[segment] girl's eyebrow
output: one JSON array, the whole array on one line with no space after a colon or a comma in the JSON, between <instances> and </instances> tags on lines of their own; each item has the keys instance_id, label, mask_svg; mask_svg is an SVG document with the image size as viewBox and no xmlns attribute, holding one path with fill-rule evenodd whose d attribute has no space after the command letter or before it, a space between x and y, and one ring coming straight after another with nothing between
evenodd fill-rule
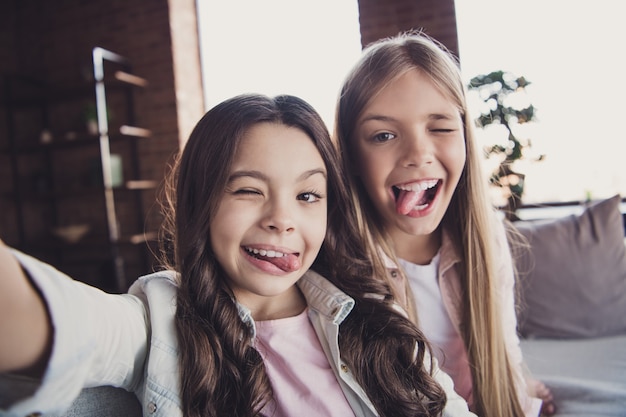
<instances>
[{"instance_id":1,"label":"girl's eyebrow","mask_svg":"<svg viewBox=\"0 0 626 417\"><path fill-rule=\"evenodd\" d=\"M251 170L242 170L244 171L239 171L233 172L229 177L227 182L231 182L244 177L250 177L265 181L269 180L268 179L266 175L259 171Z\"/></svg>"},{"instance_id":2,"label":"girl's eyebrow","mask_svg":"<svg viewBox=\"0 0 626 417\"><path fill-rule=\"evenodd\" d=\"M299 180L303 180L313 176L317 174L321 174L324 178L325 179L327 179L327 174L325 170L321 168L316 168L318 169L314 169L306 171L298 177Z\"/></svg>"},{"instance_id":3,"label":"girl's eyebrow","mask_svg":"<svg viewBox=\"0 0 626 417\"><path fill-rule=\"evenodd\" d=\"M394 122L398 120L391 116L384 115L380 114L369 114L362 118L360 123L364 123L370 121ZM454 120L455 116L451 114L445 113L433 113L428 115L428 119L433 120Z\"/></svg>"},{"instance_id":4,"label":"girl's eyebrow","mask_svg":"<svg viewBox=\"0 0 626 417\"><path fill-rule=\"evenodd\" d=\"M370 121L381 121L386 122L391 121L395 121L395 118L389 116L374 114L370 114L368 115L367 115L361 119L361 123L364 123Z\"/></svg>"},{"instance_id":5,"label":"girl's eyebrow","mask_svg":"<svg viewBox=\"0 0 626 417\"><path fill-rule=\"evenodd\" d=\"M453 120L455 119L455 115L450 114L446 113L435 113L429 115L429 119L436 120Z\"/></svg>"},{"instance_id":6,"label":"girl's eyebrow","mask_svg":"<svg viewBox=\"0 0 626 417\"><path fill-rule=\"evenodd\" d=\"M231 182L243 177L250 177L258 179L267 182L269 181L269 177L260 171L252 170L244 170L240 171L233 172L229 177L228 182ZM308 170L302 173L296 180L300 181L304 180L312 176L317 174L321 174L327 180L327 175L325 170L321 168L315 168L317 169Z\"/></svg>"}]
</instances>

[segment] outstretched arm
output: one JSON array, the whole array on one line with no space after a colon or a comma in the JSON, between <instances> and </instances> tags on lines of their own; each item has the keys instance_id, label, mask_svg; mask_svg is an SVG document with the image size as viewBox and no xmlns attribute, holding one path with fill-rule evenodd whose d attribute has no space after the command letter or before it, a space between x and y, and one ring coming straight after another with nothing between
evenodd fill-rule
<instances>
[{"instance_id":1,"label":"outstretched arm","mask_svg":"<svg viewBox=\"0 0 626 417\"><path fill-rule=\"evenodd\" d=\"M9 415L29 415L35 411L61 416L79 394L82 388L89 386L110 385L131 390L141 390L150 337L150 323L146 295L139 290L137 296L128 294L108 294L101 290L70 278L52 266L6 246L0 240L0 373L8 372L35 376L40 382L35 391L15 399L8 397ZM5 415L3 410L0 405L0 415Z\"/></svg>"},{"instance_id":2,"label":"outstretched arm","mask_svg":"<svg viewBox=\"0 0 626 417\"><path fill-rule=\"evenodd\" d=\"M45 367L49 354L53 333L45 303L34 286L30 281L7 246L0 239L0 373L7 372L16 372L34 375L41 375Z\"/></svg>"}]
</instances>

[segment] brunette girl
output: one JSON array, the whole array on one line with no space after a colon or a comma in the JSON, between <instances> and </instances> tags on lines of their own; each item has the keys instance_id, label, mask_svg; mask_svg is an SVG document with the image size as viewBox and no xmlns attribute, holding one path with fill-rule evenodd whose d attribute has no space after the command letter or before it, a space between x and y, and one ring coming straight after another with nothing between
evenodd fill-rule
<instances>
[{"instance_id":1,"label":"brunette girl","mask_svg":"<svg viewBox=\"0 0 626 417\"><path fill-rule=\"evenodd\" d=\"M67 407L84 386L115 385L137 393L147 416L216 416L409 416L470 415L465 402L453 392L451 380L431 360L422 334L393 303L389 287L376 277L356 232L355 216L330 137L319 115L307 104L296 97L245 95L225 101L208 112L196 126L174 170L168 202L168 233L162 242L173 247L173 260L167 269L138 279L127 295L111 295L72 280L47 265L0 245L0 371L29 372L41 375L41 386L32 397L13 405L7 415L24 415L36 410L57 412Z\"/></svg>"}]
</instances>

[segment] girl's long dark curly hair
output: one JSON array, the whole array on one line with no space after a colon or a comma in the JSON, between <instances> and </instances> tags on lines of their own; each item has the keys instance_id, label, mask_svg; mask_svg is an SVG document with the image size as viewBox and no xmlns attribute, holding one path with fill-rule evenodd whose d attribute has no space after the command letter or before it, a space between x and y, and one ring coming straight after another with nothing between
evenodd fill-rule
<instances>
[{"instance_id":1,"label":"girl's long dark curly hair","mask_svg":"<svg viewBox=\"0 0 626 417\"><path fill-rule=\"evenodd\" d=\"M272 400L272 389L261 357L251 344L251 330L240 318L236 304L226 284L227 277L216 260L210 241L210 225L223 194L232 163L244 133L257 123L270 122L300 129L314 142L325 163L328 176L328 221L326 238L312 268L356 300L354 310L340 326L340 346L343 361L347 363L379 413L384 416L434 416L440 414L445 404L445 394L431 375L432 363L424 362L427 347L422 334L411 322L392 307L389 288L382 279L376 279L357 232L355 215L337 154L324 123L314 109L301 99L291 96L268 97L260 95L241 95L225 101L211 109L197 124L170 174L167 188L163 250L173 251L168 265L179 273L176 319L180 354L182 408L186 417L229 416L259 416L262 408ZM370 297L381 293L384 297Z\"/></svg>"}]
</instances>

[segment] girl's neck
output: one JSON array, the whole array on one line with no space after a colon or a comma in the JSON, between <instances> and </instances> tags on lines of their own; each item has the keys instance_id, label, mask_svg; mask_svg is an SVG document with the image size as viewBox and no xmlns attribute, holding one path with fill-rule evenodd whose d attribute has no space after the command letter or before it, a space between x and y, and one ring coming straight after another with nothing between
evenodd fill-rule
<instances>
[{"instance_id":1,"label":"girl's neck","mask_svg":"<svg viewBox=\"0 0 626 417\"><path fill-rule=\"evenodd\" d=\"M411 235L400 232L391 234L392 243L397 257L412 263L420 265L426 265L430 263L441 247L441 231L439 227L434 232L427 235Z\"/></svg>"},{"instance_id":2,"label":"girl's neck","mask_svg":"<svg viewBox=\"0 0 626 417\"><path fill-rule=\"evenodd\" d=\"M250 309L252 316L255 321L260 321L275 320L295 316L303 312L307 305L306 299L297 285L294 285L283 293L273 297L260 297L251 302L242 302Z\"/></svg>"}]
</instances>

